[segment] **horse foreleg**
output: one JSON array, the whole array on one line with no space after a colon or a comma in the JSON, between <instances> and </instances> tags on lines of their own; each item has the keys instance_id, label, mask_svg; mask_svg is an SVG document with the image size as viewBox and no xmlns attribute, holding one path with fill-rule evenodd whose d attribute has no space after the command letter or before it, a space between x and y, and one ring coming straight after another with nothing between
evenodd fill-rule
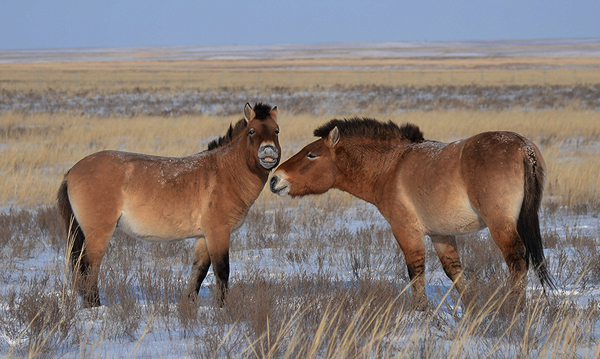
<instances>
[{"instance_id":1,"label":"horse foreleg","mask_svg":"<svg viewBox=\"0 0 600 359\"><path fill-rule=\"evenodd\" d=\"M392 232L405 256L409 277L411 281L414 302L416 309L421 311L426 309L427 305L427 296L425 286L425 246L423 236L416 231L412 231L402 226L392 226Z\"/></svg>"},{"instance_id":2,"label":"horse foreleg","mask_svg":"<svg viewBox=\"0 0 600 359\"><path fill-rule=\"evenodd\" d=\"M217 299L217 304L222 307L225 303L228 290L228 282L230 270L229 263L229 252L230 230L213 231L207 231L206 236L206 242L209 255L215 276L218 290Z\"/></svg>"},{"instance_id":3,"label":"horse foreleg","mask_svg":"<svg viewBox=\"0 0 600 359\"><path fill-rule=\"evenodd\" d=\"M466 291L468 284L464 277L456 242L456 237L449 235L445 236L441 235L431 235L430 237L437 254L439 258L445 273L453 282L456 289L460 295L463 302L466 306L470 305L474 297L470 291Z\"/></svg>"},{"instance_id":4,"label":"horse foreleg","mask_svg":"<svg viewBox=\"0 0 600 359\"><path fill-rule=\"evenodd\" d=\"M194 257L194 261L192 266L190 279L187 292L187 296L191 299L195 299L200 289L202 283L206 276L211 264L211 261L205 238L202 237L197 239L195 247Z\"/></svg>"}]
</instances>

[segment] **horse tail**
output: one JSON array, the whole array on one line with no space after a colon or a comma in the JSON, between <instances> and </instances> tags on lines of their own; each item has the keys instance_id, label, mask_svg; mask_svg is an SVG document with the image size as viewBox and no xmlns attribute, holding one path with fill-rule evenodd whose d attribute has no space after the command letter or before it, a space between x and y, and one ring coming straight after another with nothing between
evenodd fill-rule
<instances>
[{"instance_id":1,"label":"horse tail","mask_svg":"<svg viewBox=\"0 0 600 359\"><path fill-rule=\"evenodd\" d=\"M85 236L81 230L78 222L74 215L68 195L68 184L66 179L64 179L57 194L57 200L60 213L66 227L67 235L67 249L69 252L71 270L74 270L79 267L82 272L86 266L80 267L83 257L83 251L85 243Z\"/></svg>"},{"instance_id":2,"label":"horse tail","mask_svg":"<svg viewBox=\"0 0 600 359\"><path fill-rule=\"evenodd\" d=\"M544 289L548 286L551 290L556 288L554 281L551 275L548 271L544 254L538 214L544 189L545 173L544 167L540 164L536 158L534 150L528 146L524 160L524 194L523 201L517 224L517 230L526 248L528 258L532 263L535 271Z\"/></svg>"}]
</instances>

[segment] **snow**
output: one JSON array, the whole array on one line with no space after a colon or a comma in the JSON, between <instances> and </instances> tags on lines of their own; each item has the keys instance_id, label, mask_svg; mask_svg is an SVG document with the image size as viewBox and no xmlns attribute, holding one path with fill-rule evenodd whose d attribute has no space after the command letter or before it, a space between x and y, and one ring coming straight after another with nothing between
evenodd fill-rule
<instances>
[{"instance_id":1,"label":"snow","mask_svg":"<svg viewBox=\"0 0 600 359\"><path fill-rule=\"evenodd\" d=\"M174 300L167 304L172 317L154 317L150 314L155 303L140 298L136 311L130 315L140 315L138 326L133 335L115 335L104 337L106 327L114 315L109 307L78 310L74 319L85 332L87 347L63 346L60 350L60 357L69 358L84 357L152 357L173 358L194 357L193 351L198 345L197 334L211 328L184 329L176 320L177 304ZM390 268L378 253L371 253L369 258L359 258L365 266L353 269L348 264L347 251L333 246L317 249L307 258L294 258L294 247L260 247L248 242L248 238L255 236L247 222L232 238L231 266L232 280L230 286L236 286L242 274L251 271L260 271L282 281L300 273L309 278L323 271L331 280L353 285L357 275L381 276L393 281L406 282L406 274L398 274L398 269ZM442 271L440 265L428 269L426 276L427 285L426 289L432 306L439 309L434 315L418 312L412 320L419 322L439 321L450 327L461 324L462 307L456 303L455 293L451 291L451 283ZM60 270L64 263L64 256L49 245L43 245L41 253L12 260L11 273L3 273L3 285L0 291L4 295L12 290L23 291L22 283L35 277L42 278L46 271ZM346 209L327 214L315 209L315 216L321 218L326 215L333 225L331 229L318 230L318 235L326 239L328 235L340 235L336 230L346 231L357 238L375 226L385 227L386 223L373 206L357 201ZM572 213L542 213L542 232L558 234L559 242L564 243L567 236L588 236L597 244L600 224L596 214L577 215ZM560 288L552 293L554 297L583 309L598 305L597 299L600 294L600 280L587 280L583 284L575 278L560 280ZM204 304L199 307L199 314L208 315L224 310L211 305L210 287L216 283L211 269L201 288L200 297ZM174 264L168 257L162 263L172 274L171 280L180 282L184 287L188 271L187 263ZM6 355L13 344L27 344L28 338L0 331L0 354ZM554 263L559 253L567 253L575 262L579 248L562 248L558 245L545 251L550 263ZM311 228L292 228L284 240L289 244L316 233L306 233ZM530 271L529 296L535 296L540 291L539 284ZM331 251L337 254L324 261L318 257L321 251ZM269 225L266 240L276 241L274 229ZM600 339L600 323L596 322L593 334L594 340ZM294 207L284 207L286 215L300 215ZM477 353L479 341L473 338L469 350ZM509 341L502 343L502 353L511 353ZM397 337L398 345L412 341L411 337ZM490 240L485 229L476 237L482 240ZM291 304L302 302L302 295L289 299ZM9 309L6 303L1 303L0 313L6 313ZM384 240L394 242L390 234L383 230ZM129 283L130 288L135 293L140 284ZM588 353L595 348L581 348L581 353ZM182 247L190 249L193 244L189 241ZM432 328L434 335L446 336L442 332L436 333ZM50 295L61 296L58 291ZM434 250L428 245L430 254Z\"/></svg>"}]
</instances>

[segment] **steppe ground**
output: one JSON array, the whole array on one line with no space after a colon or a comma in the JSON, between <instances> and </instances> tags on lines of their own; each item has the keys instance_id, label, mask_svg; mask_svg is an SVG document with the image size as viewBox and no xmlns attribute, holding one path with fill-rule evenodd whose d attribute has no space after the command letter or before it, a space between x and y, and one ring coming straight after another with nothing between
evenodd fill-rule
<instances>
[{"instance_id":1,"label":"steppe ground","mask_svg":"<svg viewBox=\"0 0 600 359\"><path fill-rule=\"evenodd\" d=\"M600 60L598 40L581 43L443 44L410 47L353 45L302 47L225 47L206 49L134 49L12 52L0 51L0 201L0 352L7 357L218 357L413 358L598 357L600 272L598 261L600 197ZM507 291L507 267L487 231L458 238L465 274L480 297L477 307L466 310L443 272L428 238L427 285L431 305L424 313L412 309L404 259L386 223L374 207L338 191L300 199L278 198L265 189L250 211L243 227L233 235L231 249L232 278L228 305L217 309L212 298L214 279L211 271L195 304L181 298L191 264L192 240L154 245L116 233L103 263L100 288L104 307L86 311L69 287L64 230L53 201L64 172L83 156L106 148L169 156L183 156L204 150L209 140L223 134L230 123L240 118L243 104L262 101L279 107L284 160L313 139L312 130L331 118L359 116L419 124L428 139L451 141L489 130L511 130L527 136L540 146L548 167L548 182L540 216L548 265L559 289L544 294L531 270L526 311L518 314L502 303Z\"/></svg>"}]
</instances>

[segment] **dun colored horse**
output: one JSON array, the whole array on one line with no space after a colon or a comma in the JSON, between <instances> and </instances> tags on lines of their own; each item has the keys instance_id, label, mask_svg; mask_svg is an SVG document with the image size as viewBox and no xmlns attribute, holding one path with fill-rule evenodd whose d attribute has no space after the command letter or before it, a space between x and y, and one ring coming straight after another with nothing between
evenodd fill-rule
<instances>
[{"instance_id":1,"label":"dun colored horse","mask_svg":"<svg viewBox=\"0 0 600 359\"><path fill-rule=\"evenodd\" d=\"M509 269L512 282L511 298L516 299L522 309L527 280L526 276L530 260L543 285L555 286L546 268L538 215L544 184L545 163L537 147L529 140L513 132L488 132L448 144L424 139L422 133L416 125L406 124L400 127L391 122L384 123L371 119L354 118L349 120L332 120L314 131L315 136L322 137L309 144L277 168L270 182L271 191L281 196L300 196L323 193L332 188L340 189L375 205L390 224L394 236L404 253L417 307L422 310L427 302L424 277L425 257L424 235L429 235L446 274L452 280L465 303L470 303L470 295L465 295L466 282L463 277L455 236L470 233L488 227L496 244L501 250Z\"/></svg>"},{"instance_id":2,"label":"dun colored horse","mask_svg":"<svg viewBox=\"0 0 600 359\"><path fill-rule=\"evenodd\" d=\"M254 108L246 104L243 118L228 130L226 135L210 143L207 150L187 157L173 158L114 151L102 151L86 157L73 166L65 175L57 197L60 210L69 234L71 251L70 260L74 274L81 277L74 284L82 296L86 307L101 305L98 290L98 274L102 259L116 227L130 235L150 241L174 241L197 237L188 294L193 297L197 294L211 264L215 273L219 294L219 305L225 299L229 275L229 245L231 232L241 225L247 212L262 190L272 169L278 164L281 150L278 139L277 108L258 103Z\"/></svg>"}]
</instances>

